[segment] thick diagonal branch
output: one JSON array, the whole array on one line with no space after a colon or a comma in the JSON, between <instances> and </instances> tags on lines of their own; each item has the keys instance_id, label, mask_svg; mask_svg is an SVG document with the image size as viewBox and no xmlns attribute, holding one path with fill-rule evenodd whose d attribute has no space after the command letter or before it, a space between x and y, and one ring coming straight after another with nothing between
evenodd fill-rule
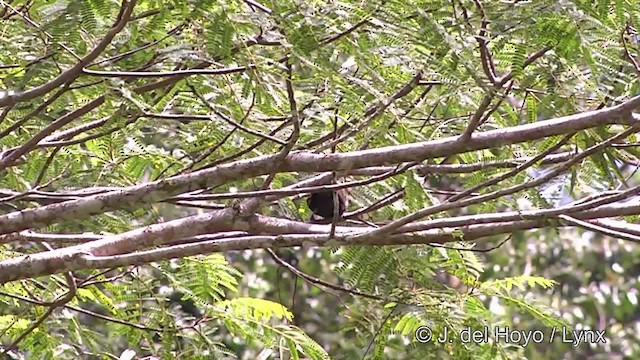
<instances>
[{"instance_id":1,"label":"thick diagonal branch","mask_svg":"<svg viewBox=\"0 0 640 360\"><path fill-rule=\"evenodd\" d=\"M34 209L19 211L0 216L0 234L4 234L43 226L67 219L82 219L98 214L119 209L133 209L143 205L162 201L176 195L237 180L269 174L274 171L283 172L317 172L350 170L369 167L417 161L534 140L556 135L565 134L601 125L615 123L636 123L640 121L640 115L628 116L629 112L640 105L640 96L636 96L624 103L613 107L514 127L474 134L468 141L460 142L456 136L430 141L342 153L320 154L305 152L291 152L274 168L273 164L278 155L269 155L241 160L186 174L75 200Z\"/></svg>"}]
</instances>

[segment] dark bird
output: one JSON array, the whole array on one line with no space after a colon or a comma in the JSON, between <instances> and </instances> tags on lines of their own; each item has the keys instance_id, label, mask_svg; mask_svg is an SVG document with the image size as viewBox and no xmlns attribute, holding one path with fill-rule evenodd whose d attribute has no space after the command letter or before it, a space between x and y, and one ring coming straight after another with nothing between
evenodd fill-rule
<instances>
[{"instance_id":1,"label":"dark bird","mask_svg":"<svg viewBox=\"0 0 640 360\"><path fill-rule=\"evenodd\" d=\"M348 204L347 194L345 189L341 189L336 191L325 191L313 193L311 195L307 200L307 205L314 214L325 219L332 219L334 215L334 207L333 194L337 192L338 202L338 218L341 218L342 214L346 211Z\"/></svg>"}]
</instances>

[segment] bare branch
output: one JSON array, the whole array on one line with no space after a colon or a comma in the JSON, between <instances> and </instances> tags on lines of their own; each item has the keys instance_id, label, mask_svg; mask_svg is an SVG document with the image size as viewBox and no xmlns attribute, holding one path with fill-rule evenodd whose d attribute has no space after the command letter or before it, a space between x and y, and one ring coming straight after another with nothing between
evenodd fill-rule
<instances>
[{"instance_id":1,"label":"bare branch","mask_svg":"<svg viewBox=\"0 0 640 360\"><path fill-rule=\"evenodd\" d=\"M205 214L149 226L118 235L110 236L94 242L47 252L0 261L0 283L21 279L68 271L138 265L150 262L214 252L266 248L274 248L302 246L379 245L397 245L442 243L458 241L470 241L518 231L558 225L547 214L541 213L536 219L504 221L494 223L468 225L469 218L461 226L429 229L425 231L355 238L349 238L349 234L366 232L368 228L336 226L336 236L332 238L326 235L330 230L330 225L306 224L254 214L242 219L232 217L230 209ZM256 235L192 243L113 256L107 254L125 253L153 245L158 246L188 234L224 231L225 227L232 230L249 229L254 233L267 232L289 233L285 235ZM572 217L583 220L640 214L640 201L629 201L573 213ZM522 213L512 212L510 216L522 216ZM505 214L494 214L499 217Z\"/></svg>"},{"instance_id":2,"label":"bare branch","mask_svg":"<svg viewBox=\"0 0 640 360\"><path fill-rule=\"evenodd\" d=\"M365 238L368 236L378 236L391 233L402 226L432 214L451 209L463 207L491 200L543 184L561 174L572 166L588 156L607 147L612 143L628 136L633 133L640 131L640 122L632 127L602 142L591 147L585 151L575 156L570 160L563 164L558 165L537 178L533 180L489 193L476 196L462 200L434 205L401 218L386 225L367 234L358 235L354 238Z\"/></svg>"},{"instance_id":3,"label":"bare branch","mask_svg":"<svg viewBox=\"0 0 640 360\"><path fill-rule=\"evenodd\" d=\"M633 123L640 121L634 115L632 121L626 115L640 104L640 95L625 102L609 108L498 130L476 133L467 142L459 142L457 136L430 141L351 152L331 154L319 154L304 152L294 152L289 154L275 170L282 172L297 171L318 172L351 170L360 168L398 163L417 161L459 153L532 140L616 122ZM165 200L172 196L211 186L215 186L242 178L264 175L274 171L274 162L278 154L257 157L219 165L215 167L144 184L136 185L119 190L53 205L6 214L0 216L0 233L8 233L46 225L71 216L78 219L105 212ZM628 130L621 134L628 134Z\"/></svg>"},{"instance_id":4,"label":"bare branch","mask_svg":"<svg viewBox=\"0 0 640 360\"><path fill-rule=\"evenodd\" d=\"M247 65L249 66L244 66L216 69L190 69L161 72L127 72L105 71L91 70L84 68L81 72L86 75L109 78L115 77L120 78L151 78L174 77L183 77L189 75L222 75L243 72L249 69L255 68L255 65Z\"/></svg>"},{"instance_id":5,"label":"bare branch","mask_svg":"<svg viewBox=\"0 0 640 360\"><path fill-rule=\"evenodd\" d=\"M13 94L5 93L3 97L0 92L0 107L9 106L20 102L29 100L45 94L49 92L62 84L70 82L82 74L83 68L88 64L96 59L103 52L113 39L124 27L127 23L135 6L136 0L132 0L128 2L123 0L121 11L115 23L99 43L86 55L82 58L72 67L59 75L54 79L47 83L27 91L19 92Z\"/></svg>"}]
</instances>

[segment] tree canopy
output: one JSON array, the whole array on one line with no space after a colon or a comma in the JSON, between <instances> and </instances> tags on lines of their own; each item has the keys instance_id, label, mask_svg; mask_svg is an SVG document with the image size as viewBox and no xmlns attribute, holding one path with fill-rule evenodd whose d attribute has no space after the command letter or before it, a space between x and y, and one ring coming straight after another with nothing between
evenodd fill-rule
<instances>
[{"instance_id":1,"label":"tree canopy","mask_svg":"<svg viewBox=\"0 0 640 360\"><path fill-rule=\"evenodd\" d=\"M640 354L639 263L640 147L640 8L635 1L304 1L0 0L0 338L0 354L12 359L457 359L634 358ZM305 200L311 193L347 191L348 209L325 220L314 220ZM332 209L343 199L332 194Z\"/></svg>"}]
</instances>

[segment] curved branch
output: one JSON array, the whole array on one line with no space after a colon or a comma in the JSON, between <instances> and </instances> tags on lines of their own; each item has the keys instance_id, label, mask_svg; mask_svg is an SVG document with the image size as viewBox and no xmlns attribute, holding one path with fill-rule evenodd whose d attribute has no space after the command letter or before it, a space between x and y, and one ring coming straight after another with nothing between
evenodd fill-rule
<instances>
[{"instance_id":1,"label":"curved branch","mask_svg":"<svg viewBox=\"0 0 640 360\"><path fill-rule=\"evenodd\" d=\"M640 116L634 114L629 120L628 113L640 105L640 95L619 105L584 113L502 129L476 133L467 142L460 142L457 136L430 141L344 153L320 154L305 152L291 152L274 168L274 161L279 155L267 155L233 162L144 184L136 185L119 190L57 204L7 214L0 216L0 234L24 230L54 223L60 220L69 218L82 219L98 214L119 209L130 208L160 201L179 194L230 182L235 180L264 175L274 171L285 172L307 172L348 171L360 168L417 161L533 140L612 123L640 123Z\"/></svg>"},{"instance_id":2,"label":"curved branch","mask_svg":"<svg viewBox=\"0 0 640 360\"><path fill-rule=\"evenodd\" d=\"M532 219L507 221L485 224L462 225L458 227L434 228L430 230L348 240L346 234L367 231L365 227L335 226L336 237L328 236L331 226L304 223L258 215L253 215L242 218L234 217L232 209L225 209L145 227L85 244L0 261L0 284L15 280L84 269L94 269L143 264L156 261L215 252L264 248L302 247L320 247L350 245L399 245L441 243L457 241L470 241L498 235L558 225L557 217L550 217L542 212ZM612 204L570 214L575 219L595 219L640 214L640 203L635 199L629 202ZM257 234L290 233L286 235L254 235L182 244L163 248L134 252L136 250L170 243L181 237L232 230L250 231Z\"/></svg>"},{"instance_id":3,"label":"curved branch","mask_svg":"<svg viewBox=\"0 0 640 360\"><path fill-rule=\"evenodd\" d=\"M13 105L19 102L30 100L45 94L51 91L62 84L72 81L82 74L84 67L95 60L106 48L117 34L122 30L129 20L132 12L135 6L136 0L132 0L128 2L123 2L121 10L116 22L99 43L85 56L78 61L73 67L62 73L48 83L26 91L13 94L5 93L4 97L0 92L0 107L4 107Z\"/></svg>"}]
</instances>

